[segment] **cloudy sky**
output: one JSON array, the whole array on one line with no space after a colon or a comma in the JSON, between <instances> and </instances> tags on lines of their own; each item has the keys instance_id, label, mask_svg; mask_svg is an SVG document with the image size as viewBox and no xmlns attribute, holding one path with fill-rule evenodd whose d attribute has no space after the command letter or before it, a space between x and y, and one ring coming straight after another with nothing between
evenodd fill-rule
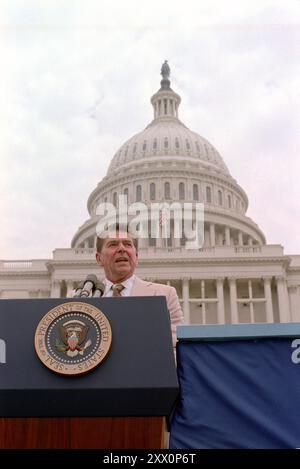
<instances>
[{"instance_id":1,"label":"cloudy sky","mask_svg":"<svg viewBox=\"0 0 300 469\"><path fill-rule=\"evenodd\" d=\"M112 157L125 140L143 129L152 119L151 95L159 89L161 63L167 58L171 67L172 88L181 95L180 117L187 126L209 140L222 155L233 176L246 191L250 202L248 214L263 230L269 243L283 244L286 254L300 253L300 0L186 0L116 1L92 0L0 0L0 94L1 98L0 115L1 128L0 151L0 259L22 259L49 258L56 247L68 247L76 230L88 217L86 203L88 196L105 174Z\"/></svg>"}]
</instances>

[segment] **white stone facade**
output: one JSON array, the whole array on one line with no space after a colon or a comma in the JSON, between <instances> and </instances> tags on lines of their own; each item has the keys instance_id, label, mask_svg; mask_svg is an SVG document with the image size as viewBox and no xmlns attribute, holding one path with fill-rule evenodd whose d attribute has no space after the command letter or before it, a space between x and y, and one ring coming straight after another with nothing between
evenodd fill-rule
<instances>
[{"instance_id":1,"label":"white stone facade","mask_svg":"<svg viewBox=\"0 0 300 469\"><path fill-rule=\"evenodd\" d=\"M154 110L154 119L144 130L127 141L118 151L113 158L106 176L97 186L88 199L89 220L78 229L72 240L71 248L55 249L52 260L32 260L0 261L0 298L41 298L70 296L74 287L90 273L102 275L95 261L96 227L98 219L96 209L100 202L116 203L118 195L126 194L129 204L140 200L148 205L153 202L204 202L204 246L197 250L185 250L184 241L171 236L165 245L161 239L140 240L138 275L142 278L173 285L177 289L187 323L207 324L212 323L300 322L300 255L285 256L281 245L267 245L263 232L246 214L248 203L247 195L233 178L218 152L206 139L188 129L178 118L180 97L170 89L170 81L162 79L161 88L151 99Z\"/></svg>"}]
</instances>

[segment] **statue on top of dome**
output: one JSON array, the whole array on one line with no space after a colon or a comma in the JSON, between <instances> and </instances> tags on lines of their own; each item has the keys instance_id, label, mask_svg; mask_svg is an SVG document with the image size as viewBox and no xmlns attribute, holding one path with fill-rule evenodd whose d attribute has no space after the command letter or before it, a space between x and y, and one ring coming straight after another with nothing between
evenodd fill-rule
<instances>
[{"instance_id":1,"label":"statue on top of dome","mask_svg":"<svg viewBox=\"0 0 300 469\"><path fill-rule=\"evenodd\" d=\"M163 78L164 79L168 79L170 75L170 68L168 64L168 62L169 61L165 60L161 68L161 74Z\"/></svg>"}]
</instances>

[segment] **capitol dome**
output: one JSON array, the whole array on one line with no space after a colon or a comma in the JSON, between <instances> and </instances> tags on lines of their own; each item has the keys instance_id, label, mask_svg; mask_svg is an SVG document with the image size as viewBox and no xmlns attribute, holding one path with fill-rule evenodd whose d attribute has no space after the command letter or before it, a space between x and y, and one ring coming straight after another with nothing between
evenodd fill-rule
<instances>
[{"instance_id":1,"label":"capitol dome","mask_svg":"<svg viewBox=\"0 0 300 469\"><path fill-rule=\"evenodd\" d=\"M108 169L107 176L111 175L114 170L119 170L121 167L125 169L132 163L153 158L159 158L165 156L169 156L183 158L187 161L193 158L203 165L203 168L210 168L216 171L221 171L225 175L229 175L229 171L217 150L204 138L187 128L178 118L171 115L164 115L155 118L143 131L131 137L128 141L124 143L114 156Z\"/></svg>"},{"instance_id":2,"label":"capitol dome","mask_svg":"<svg viewBox=\"0 0 300 469\"><path fill-rule=\"evenodd\" d=\"M153 120L143 131L138 133L125 142L113 157L106 175L89 197L87 205L90 217L77 231L72 241L72 247L94 247L96 242L96 227L99 217L96 213L99 203L110 202L117 208L118 195L123 194L127 196L128 204L141 201L147 204L154 202L203 202L205 217L205 245L265 244L265 237L259 228L246 214L248 203L247 195L232 176L219 153L205 138L190 130L178 117L178 110L181 100L180 96L171 89L169 77L171 72L166 61L161 68L162 79L160 88L151 98L154 114ZM170 239L169 247L173 245ZM143 243L143 247L149 247Z\"/></svg>"}]
</instances>

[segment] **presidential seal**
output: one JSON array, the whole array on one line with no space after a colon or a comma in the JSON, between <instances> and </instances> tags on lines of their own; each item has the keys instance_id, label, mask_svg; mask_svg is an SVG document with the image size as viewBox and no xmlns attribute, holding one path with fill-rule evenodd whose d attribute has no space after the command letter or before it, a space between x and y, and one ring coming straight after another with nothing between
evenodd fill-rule
<instances>
[{"instance_id":1,"label":"presidential seal","mask_svg":"<svg viewBox=\"0 0 300 469\"><path fill-rule=\"evenodd\" d=\"M97 308L92 305L81 302L68 302L59 305L49 311L41 320L36 330L35 337L35 349L38 356L45 366L56 373L64 375L80 375L89 372L101 363L109 352L112 340L112 333L110 324L106 316Z\"/></svg>"}]
</instances>

